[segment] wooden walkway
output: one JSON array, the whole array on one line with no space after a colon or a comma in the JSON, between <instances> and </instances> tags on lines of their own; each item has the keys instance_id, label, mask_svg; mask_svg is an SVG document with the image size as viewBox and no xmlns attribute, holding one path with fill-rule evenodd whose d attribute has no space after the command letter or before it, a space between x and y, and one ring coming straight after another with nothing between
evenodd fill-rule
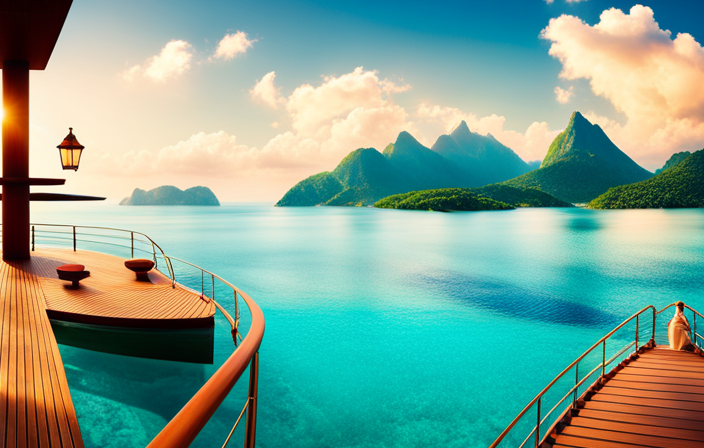
<instances>
[{"instance_id":1,"label":"wooden walkway","mask_svg":"<svg viewBox=\"0 0 704 448\"><path fill-rule=\"evenodd\" d=\"M559 435L555 436L555 447L611 448L640 448L644 447L675 448L704 447L704 357L693 353L670 350L666 348L657 347L646 351L619 371L598 391L588 400Z\"/></svg>"},{"instance_id":2,"label":"wooden walkway","mask_svg":"<svg viewBox=\"0 0 704 448\"><path fill-rule=\"evenodd\" d=\"M84 447L59 351L45 308L44 297L39 280L19 264L0 262L0 333L2 348L0 352L0 443L6 447Z\"/></svg>"},{"instance_id":3,"label":"wooden walkway","mask_svg":"<svg viewBox=\"0 0 704 448\"><path fill-rule=\"evenodd\" d=\"M74 322L114 326L150 328L183 328L212 327L214 323L215 305L209 300L178 284L173 289L170 280L158 271L152 271L149 275L151 283L136 281L134 273L125 268L124 259L103 253L57 249L42 249L33 252L31 261L25 263L25 267L39 278L46 297L46 308L50 318ZM56 267L69 263L83 264L92 275L81 281L79 290L65 288L68 283L57 278Z\"/></svg>"}]
</instances>

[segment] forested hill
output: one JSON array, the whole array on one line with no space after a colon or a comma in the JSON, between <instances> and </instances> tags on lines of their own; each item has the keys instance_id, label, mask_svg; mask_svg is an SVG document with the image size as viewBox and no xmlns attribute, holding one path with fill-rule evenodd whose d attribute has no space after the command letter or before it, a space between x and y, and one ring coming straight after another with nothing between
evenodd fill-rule
<instances>
[{"instance_id":1,"label":"forested hill","mask_svg":"<svg viewBox=\"0 0 704 448\"><path fill-rule=\"evenodd\" d=\"M573 203L586 203L612 187L640 181L650 178L652 174L638 165L617 147L608 137L598 125L591 123L578 112L574 112L566 129L555 138L539 169L505 182L506 185L518 187L536 187L560 199Z\"/></svg>"},{"instance_id":2,"label":"forested hill","mask_svg":"<svg viewBox=\"0 0 704 448\"><path fill-rule=\"evenodd\" d=\"M688 157L692 154L688 151L682 151L684 152L674 153L667 161L663 167L655 171L656 175L673 168L678 165Z\"/></svg>"},{"instance_id":3,"label":"forested hill","mask_svg":"<svg viewBox=\"0 0 704 448\"><path fill-rule=\"evenodd\" d=\"M687 157L678 164L645 181L612 188L589 203L589 207L598 209L667 208L699 208L704 207L704 150L700 150Z\"/></svg>"},{"instance_id":4,"label":"forested hill","mask_svg":"<svg viewBox=\"0 0 704 448\"><path fill-rule=\"evenodd\" d=\"M381 208L387 208L421 210L442 210L465 211L506 209L520 207L571 207L572 205L539 190L518 188L497 184L476 188L451 188L417 191L389 196L377 202L374 207Z\"/></svg>"}]
</instances>

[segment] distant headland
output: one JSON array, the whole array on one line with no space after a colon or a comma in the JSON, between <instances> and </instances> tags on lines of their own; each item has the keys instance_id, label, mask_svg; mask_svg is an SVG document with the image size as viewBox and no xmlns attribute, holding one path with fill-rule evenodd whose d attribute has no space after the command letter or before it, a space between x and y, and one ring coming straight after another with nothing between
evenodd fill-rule
<instances>
[{"instance_id":1,"label":"distant headland","mask_svg":"<svg viewBox=\"0 0 704 448\"><path fill-rule=\"evenodd\" d=\"M137 188L133 191L132 195L122 200L119 205L194 205L219 206L220 203L215 195L209 188L201 186L192 187L183 191L176 187L167 185L158 187L148 191Z\"/></svg>"}]
</instances>

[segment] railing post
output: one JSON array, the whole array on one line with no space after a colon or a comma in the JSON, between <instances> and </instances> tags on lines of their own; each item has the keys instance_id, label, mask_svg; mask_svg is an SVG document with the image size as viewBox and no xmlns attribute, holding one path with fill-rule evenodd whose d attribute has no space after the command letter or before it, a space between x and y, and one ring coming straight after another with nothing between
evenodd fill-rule
<instances>
[{"instance_id":1,"label":"railing post","mask_svg":"<svg viewBox=\"0 0 704 448\"><path fill-rule=\"evenodd\" d=\"M237 291L235 290L233 290L234 294L235 308L235 315L236 323L239 319L239 311L237 295ZM695 321L695 332L696 330L696 319Z\"/></svg>"},{"instance_id":2,"label":"railing post","mask_svg":"<svg viewBox=\"0 0 704 448\"><path fill-rule=\"evenodd\" d=\"M606 339L605 339L602 344L602 369L601 378L602 382L605 375L605 351Z\"/></svg>"},{"instance_id":3,"label":"railing post","mask_svg":"<svg viewBox=\"0 0 704 448\"><path fill-rule=\"evenodd\" d=\"M247 411L244 447L247 448L255 448L256 425L257 403L258 377L258 359L259 355L257 351L253 357L250 364L249 397L250 402ZM540 400L538 403L538 409L540 409Z\"/></svg>"},{"instance_id":4,"label":"railing post","mask_svg":"<svg viewBox=\"0 0 704 448\"><path fill-rule=\"evenodd\" d=\"M657 313L655 309L653 307L653 317L652 334L651 341L653 342L653 346L654 344L655 336L656 322Z\"/></svg>"},{"instance_id":5,"label":"railing post","mask_svg":"<svg viewBox=\"0 0 704 448\"><path fill-rule=\"evenodd\" d=\"M205 297L204 296L204 271L201 269L201 289L201 298Z\"/></svg>"},{"instance_id":6,"label":"railing post","mask_svg":"<svg viewBox=\"0 0 704 448\"><path fill-rule=\"evenodd\" d=\"M73 226L73 250L75 253L76 249L76 228L77 227Z\"/></svg>"},{"instance_id":7,"label":"railing post","mask_svg":"<svg viewBox=\"0 0 704 448\"><path fill-rule=\"evenodd\" d=\"M212 284L212 300L215 300L215 288L214 275L211 274Z\"/></svg>"},{"instance_id":8,"label":"railing post","mask_svg":"<svg viewBox=\"0 0 704 448\"><path fill-rule=\"evenodd\" d=\"M577 386L579 382L579 363L578 361L576 365L575 384L575 388L573 396L573 408L575 408L576 402L578 398L578 388Z\"/></svg>"},{"instance_id":9,"label":"railing post","mask_svg":"<svg viewBox=\"0 0 704 448\"><path fill-rule=\"evenodd\" d=\"M639 348L638 344L639 342L639 315L637 315L636 318L636 325L635 344L635 351L637 352Z\"/></svg>"},{"instance_id":10,"label":"railing post","mask_svg":"<svg viewBox=\"0 0 704 448\"><path fill-rule=\"evenodd\" d=\"M134 233L135 232L131 231L131 258L134 258Z\"/></svg>"},{"instance_id":11,"label":"railing post","mask_svg":"<svg viewBox=\"0 0 704 448\"><path fill-rule=\"evenodd\" d=\"M537 422L536 431L535 444L535 448L539 447L540 440L540 436L541 414L541 402L542 398L541 396L538 400L537 405Z\"/></svg>"},{"instance_id":12,"label":"railing post","mask_svg":"<svg viewBox=\"0 0 704 448\"><path fill-rule=\"evenodd\" d=\"M698 314L694 313L694 335L693 333L694 344L696 347L697 343L697 315Z\"/></svg>"},{"instance_id":13,"label":"railing post","mask_svg":"<svg viewBox=\"0 0 704 448\"><path fill-rule=\"evenodd\" d=\"M35 251L35 226L31 226L31 250L34 251ZM696 315L695 316L696 318Z\"/></svg>"}]
</instances>

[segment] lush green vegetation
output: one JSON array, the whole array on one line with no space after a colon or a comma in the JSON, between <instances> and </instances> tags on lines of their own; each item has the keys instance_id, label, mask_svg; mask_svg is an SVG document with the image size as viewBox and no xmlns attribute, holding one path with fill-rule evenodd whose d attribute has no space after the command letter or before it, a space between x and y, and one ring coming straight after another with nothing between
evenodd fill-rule
<instances>
[{"instance_id":1,"label":"lush green vegetation","mask_svg":"<svg viewBox=\"0 0 704 448\"><path fill-rule=\"evenodd\" d=\"M492 210L505 210L514 209L510 205L484 197L467 189L459 188L447 188L440 189L417 191L395 195L385 198L377 202L374 206L380 208L387 208L413 210L446 211L469 211Z\"/></svg>"},{"instance_id":2,"label":"lush green vegetation","mask_svg":"<svg viewBox=\"0 0 704 448\"><path fill-rule=\"evenodd\" d=\"M492 199L501 202L508 204L514 207L572 207L572 204L568 203L540 190L533 188L518 188L500 184L493 184L482 187L470 189L470 191Z\"/></svg>"},{"instance_id":3,"label":"lush green vegetation","mask_svg":"<svg viewBox=\"0 0 704 448\"><path fill-rule=\"evenodd\" d=\"M684 160L692 154L688 151L682 151L684 152L674 153L668 160L663 167L655 171L656 175L661 173L678 165Z\"/></svg>"},{"instance_id":4,"label":"lush green vegetation","mask_svg":"<svg viewBox=\"0 0 704 448\"><path fill-rule=\"evenodd\" d=\"M279 206L292 206L296 205L303 206L314 206L323 203L343 190L341 183L329 172L323 172L312 176L298 183L286 193L282 199L276 204Z\"/></svg>"},{"instance_id":5,"label":"lush green vegetation","mask_svg":"<svg viewBox=\"0 0 704 448\"><path fill-rule=\"evenodd\" d=\"M219 206L220 204L214 193L209 188L200 186L190 188L184 191L172 186L163 186L147 191L137 188L133 192L131 196L123 199L119 205L202 205Z\"/></svg>"},{"instance_id":6,"label":"lush green vegetation","mask_svg":"<svg viewBox=\"0 0 704 448\"><path fill-rule=\"evenodd\" d=\"M450 135L441 136L431 150L421 144L407 132L401 132L394 144L388 145L382 154L372 148L355 150L343 159L334 171L316 174L296 184L276 205L281 206L348 205L354 206L369 205L389 195L417 190L453 187L473 187L511 178L530 169L515 153L490 136L483 136L471 132L463 121Z\"/></svg>"},{"instance_id":7,"label":"lush green vegetation","mask_svg":"<svg viewBox=\"0 0 704 448\"><path fill-rule=\"evenodd\" d=\"M572 205L539 190L516 188L498 184L475 188L453 188L426 190L394 195L378 201L374 206L380 208L388 208L443 211L447 210L460 211L489 210L502 210L520 207L571 207Z\"/></svg>"},{"instance_id":8,"label":"lush green vegetation","mask_svg":"<svg viewBox=\"0 0 704 448\"><path fill-rule=\"evenodd\" d=\"M509 186L538 188L560 199L573 203L586 203L615 186L633 183L650 178L652 174L641 167L614 145L598 125L593 125L577 111L571 117L568 127L556 137L539 169L505 182Z\"/></svg>"},{"instance_id":9,"label":"lush green vegetation","mask_svg":"<svg viewBox=\"0 0 704 448\"><path fill-rule=\"evenodd\" d=\"M653 178L637 183L612 188L589 203L589 207L600 209L665 208L699 208L704 207L704 150L700 150L687 157L674 167L665 170Z\"/></svg>"},{"instance_id":10,"label":"lush green vegetation","mask_svg":"<svg viewBox=\"0 0 704 448\"><path fill-rule=\"evenodd\" d=\"M317 205L358 206L372 204L379 199L392 194L410 190L410 181L378 151L372 148L361 148L354 151L344 158L333 172L320 173L303 180L290 189L286 194L276 205L281 206L313 206Z\"/></svg>"}]
</instances>

